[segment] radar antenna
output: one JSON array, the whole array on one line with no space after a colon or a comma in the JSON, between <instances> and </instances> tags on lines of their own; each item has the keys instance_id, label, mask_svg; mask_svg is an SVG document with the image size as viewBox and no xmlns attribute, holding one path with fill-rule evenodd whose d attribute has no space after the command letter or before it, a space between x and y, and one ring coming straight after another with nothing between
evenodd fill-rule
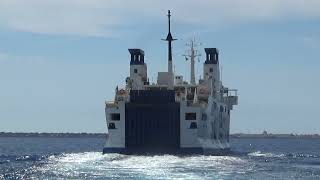
<instances>
[{"instance_id":1,"label":"radar antenna","mask_svg":"<svg viewBox=\"0 0 320 180\"><path fill-rule=\"evenodd\" d=\"M190 43L185 44L191 48L187 51L187 54L183 55L186 59L186 61L190 59L190 66L191 64L190 71L190 84L194 85L196 84L195 79L195 58L201 56L201 53L200 55L196 49L195 51L195 47L197 47L197 46L202 44L198 43L198 45L195 41L195 39L191 39Z\"/></svg>"}]
</instances>

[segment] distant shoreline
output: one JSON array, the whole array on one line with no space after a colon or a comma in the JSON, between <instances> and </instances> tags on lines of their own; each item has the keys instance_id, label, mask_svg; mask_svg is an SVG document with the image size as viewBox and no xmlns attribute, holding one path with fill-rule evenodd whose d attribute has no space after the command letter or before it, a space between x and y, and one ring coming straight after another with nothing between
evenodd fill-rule
<instances>
[{"instance_id":1,"label":"distant shoreline","mask_svg":"<svg viewBox=\"0 0 320 180\"><path fill-rule=\"evenodd\" d=\"M71 138L104 138L108 135L105 133L25 133L5 132L0 132L0 137L41 137L66 138L70 137ZM315 138L319 138L320 140L320 135L318 134L252 134L237 133L229 135L232 138L310 138L314 139Z\"/></svg>"},{"instance_id":2,"label":"distant shoreline","mask_svg":"<svg viewBox=\"0 0 320 180\"><path fill-rule=\"evenodd\" d=\"M97 138L101 137L105 138L106 137L106 133L23 133L5 132L0 132L0 137L54 137L52 138L58 137L56 138L60 137L65 138L63 137L82 138Z\"/></svg>"},{"instance_id":3,"label":"distant shoreline","mask_svg":"<svg viewBox=\"0 0 320 180\"><path fill-rule=\"evenodd\" d=\"M233 138L313 138L311 139L319 138L320 140L320 135L318 134L250 134L238 133L236 134L231 134L230 137Z\"/></svg>"}]
</instances>

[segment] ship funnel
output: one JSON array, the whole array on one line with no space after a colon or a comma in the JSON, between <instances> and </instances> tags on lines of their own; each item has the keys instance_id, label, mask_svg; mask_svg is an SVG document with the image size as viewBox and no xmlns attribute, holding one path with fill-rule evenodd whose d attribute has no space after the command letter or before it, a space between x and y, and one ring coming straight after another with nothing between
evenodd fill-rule
<instances>
[{"instance_id":1,"label":"ship funnel","mask_svg":"<svg viewBox=\"0 0 320 180\"><path fill-rule=\"evenodd\" d=\"M219 52L217 48L205 48L206 55L206 59L205 64L217 64L219 60Z\"/></svg>"},{"instance_id":2,"label":"ship funnel","mask_svg":"<svg viewBox=\"0 0 320 180\"><path fill-rule=\"evenodd\" d=\"M140 49L128 49L131 55L131 58L130 65L143 65L144 63L144 51Z\"/></svg>"}]
</instances>

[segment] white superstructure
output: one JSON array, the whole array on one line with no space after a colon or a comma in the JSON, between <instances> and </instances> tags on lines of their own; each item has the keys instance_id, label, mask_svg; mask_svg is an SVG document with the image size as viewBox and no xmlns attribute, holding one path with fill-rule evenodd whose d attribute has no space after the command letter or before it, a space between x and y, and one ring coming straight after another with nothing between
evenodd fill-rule
<instances>
[{"instance_id":1,"label":"white superstructure","mask_svg":"<svg viewBox=\"0 0 320 180\"><path fill-rule=\"evenodd\" d=\"M190 75L190 82L184 81L182 75L175 75L172 69L172 60L171 43L173 40L170 30L170 10L169 12L169 32L166 41L168 41L168 72L159 72L157 82L149 82L147 71L147 66L144 60L144 51L140 49L129 49L131 57L130 66L130 75L126 80L126 85L123 89L116 88L115 99L111 102L106 102L105 110L108 129L107 141L104 148L104 153L109 153L114 152L118 153L153 152L183 152L202 152L215 153L230 149L229 148L230 112L238 102L237 90L231 89L224 86L220 79L219 56L219 51L215 48L205 48L205 61L203 67L203 78L195 83L194 60L197 55L192 42L189 57L191 61Z\"/></svg>"}]
</instances>

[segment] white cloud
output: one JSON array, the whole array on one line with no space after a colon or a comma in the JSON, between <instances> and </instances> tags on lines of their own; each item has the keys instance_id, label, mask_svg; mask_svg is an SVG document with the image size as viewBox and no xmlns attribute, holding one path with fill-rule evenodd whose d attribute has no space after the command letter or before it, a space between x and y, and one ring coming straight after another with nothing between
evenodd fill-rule
<instances>
[{"instance_id":1,"label":"white cloud","mask_svg":"<svg viewBox=\"0 0 320 180\"><path fill-rule=\"evenodd\" d=\"M58 0L49 0L45 1L31 0L26 1L12 0L5 0L0 2L0 19L1 25L7 28L15 30L37 33L54 34L58 34L89 35L97 36L113 34L112 29L118 23L117 19L121 17L116 15L116 14L112 12L112 6L103 5L102 8L100 1L84 1L82 0L78 1L72 0L68 1Z\"/></svg>"},{"instance_id":2,"label":"white cloud","mask_svg":"<svg viewBox=\"0 0 320 180\"><path fill-rule=\"evenodd\" d=\"M173 10L175 20L187 23L201 23L211 25L238 23L252 21L275 20L280 20L294 18L307 18L320 16L320 1L316 0L218 0L201 0L193 1L177 0L173 1L165 0L157 0L153 1L147 0L128 1L120 0L29 0L0 0L0 26L14 30L38 33L51 34L102 36L112 36L119 35L118 27L132 23L134 24L141 23L138 18L148 18L156 20L163 17L167 9Z\"/></svg>"}]
</instances>

